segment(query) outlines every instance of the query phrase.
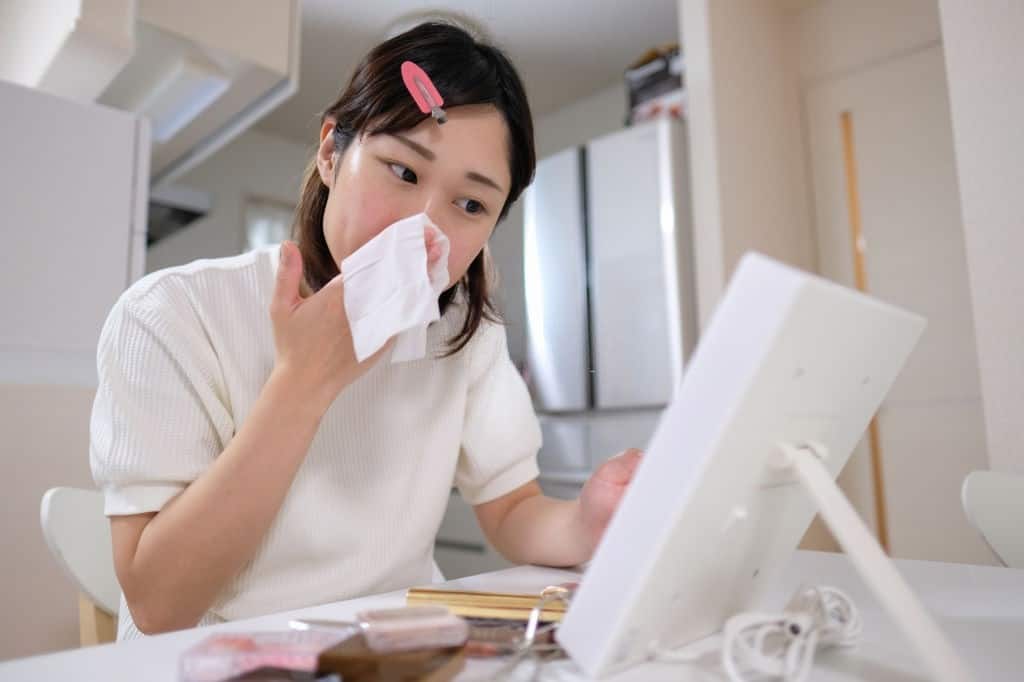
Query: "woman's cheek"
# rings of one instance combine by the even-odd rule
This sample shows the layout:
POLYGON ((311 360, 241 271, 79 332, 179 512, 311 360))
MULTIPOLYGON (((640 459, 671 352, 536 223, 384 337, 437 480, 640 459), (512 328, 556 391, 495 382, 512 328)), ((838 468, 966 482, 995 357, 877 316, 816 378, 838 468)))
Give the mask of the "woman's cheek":
POLYGON ((384 196, 377 196, 370 194, 362 194, 353 203, 354 209, 341 224, 340 228, 346 232, 343 236, 349 255, 353 253, 386 229, 390 225, 404 217, 398 209, 384 196))
POLYGON ((324 213, 323 222, 323 228, 325 240, 332 257, 336 262, 340 262, 347 254, 347 248, 343 225, 342 227, 343 218, 337 206, 329 201, 324 213))

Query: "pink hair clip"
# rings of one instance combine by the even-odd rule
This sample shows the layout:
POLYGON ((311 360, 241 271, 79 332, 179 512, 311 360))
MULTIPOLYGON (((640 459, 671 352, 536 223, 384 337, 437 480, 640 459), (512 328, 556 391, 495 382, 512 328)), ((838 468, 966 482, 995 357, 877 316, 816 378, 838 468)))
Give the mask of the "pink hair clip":
POLYGON ((446 113, 442 108, 444 101, 429 77, 416 63, 409 61, 404 61, 401 66, 401 74, 405 85, 422 112, 431 114, 441 125, 447 121, 446 113))

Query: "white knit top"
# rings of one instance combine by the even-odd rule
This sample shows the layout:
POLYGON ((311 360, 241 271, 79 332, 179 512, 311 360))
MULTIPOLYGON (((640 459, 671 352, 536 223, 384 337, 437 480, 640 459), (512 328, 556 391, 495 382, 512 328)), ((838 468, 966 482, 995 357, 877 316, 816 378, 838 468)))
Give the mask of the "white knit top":
MULTIPOLYGON (((464 350, 446 359, 437 356, 461 322, 461 310, 455 306, 429 330, 427 358, 393 365, 386 358, 340 394, 324 416, 280 511, 254 557, 222 593, 201 623, 249 617, 430 582, 434 540, 454 484, 471 505, 495 499, 536 478, 540 431, 524 384, 508 357, 504 328, 485 322, 464 350)), ((93 475, 104 494, 107 516, 157 511, 203 472, 226 446, 248 415, 274 365, 274 346, 268 310, 274 287, 279 248, 273 247, 234 257, 202 261, 153 273, 135 283, 114 306, 102 331, 98 351, 99 385, 92 414, 90 456, 93 475)), ((122 600, 120 637, 137 634, 122 600)))

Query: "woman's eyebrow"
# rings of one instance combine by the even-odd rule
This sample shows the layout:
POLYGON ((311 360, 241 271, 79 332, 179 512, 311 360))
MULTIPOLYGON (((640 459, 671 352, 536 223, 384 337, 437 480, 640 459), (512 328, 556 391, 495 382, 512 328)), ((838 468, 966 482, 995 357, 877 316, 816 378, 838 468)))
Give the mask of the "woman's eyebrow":
POLYGON ((466 179, 480 183, 492 188, 501 193, 505 192, 497 183, 486 176, 470 170, 466 175, 466 179))
POLYGON ((436 155, 430 150, 422 145, 402 135, 394 134, 393 137, 397 140, 417 153, 421 156, 430 161, 434 161, 436 159, 436 155))

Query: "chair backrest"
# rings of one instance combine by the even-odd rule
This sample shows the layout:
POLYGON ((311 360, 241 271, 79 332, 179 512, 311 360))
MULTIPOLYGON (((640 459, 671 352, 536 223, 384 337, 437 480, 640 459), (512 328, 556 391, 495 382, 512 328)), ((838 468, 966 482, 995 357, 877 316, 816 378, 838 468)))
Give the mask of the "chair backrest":
POLYGON ((962 503, 968 520, 983 537, 989 546, 1006 566, 1024 569, 1024 476, 992 471, 974 471, 965 478, 961 491, 962 503))
POLYGON ((60 566, 84 594, 98 606, 114 616, 118 613, 120 590, 114 567, 109 522, 104 513, 103 495, 97 491, 65 487, 51 488, 44 494, 41 504, 41 524, 46 543, 60 566))

